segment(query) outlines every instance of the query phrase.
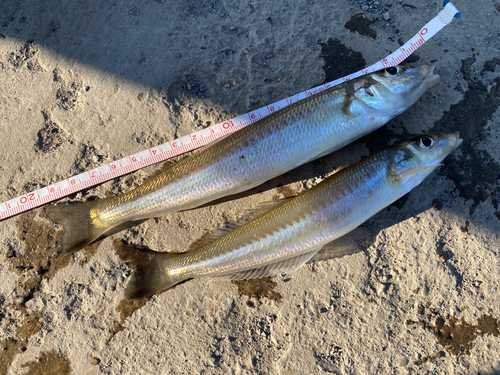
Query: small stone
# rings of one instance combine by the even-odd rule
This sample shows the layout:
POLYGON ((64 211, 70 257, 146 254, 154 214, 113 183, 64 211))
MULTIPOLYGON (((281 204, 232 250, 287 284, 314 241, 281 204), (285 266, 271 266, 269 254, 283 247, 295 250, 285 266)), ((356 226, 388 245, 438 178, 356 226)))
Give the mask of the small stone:
POLYGON ((399 367, 404 367, 408 364, 409 360, 405 356, 401 356, 397 359, 397 363, 399 367))
POLYGON ((92 158, 93 162, 95 162, 95 163, 99 162, 100 158, 99 156, 95 155, 93 155, 92 158))
POLYGON ((93 357, 90 362, 91 362, 92 366, 96 366, 102 361, 99 358, 93 357))
POLYGON ((390 20, 390 14, 387 12, 383 14, 383 18, 387 21, 390 20))

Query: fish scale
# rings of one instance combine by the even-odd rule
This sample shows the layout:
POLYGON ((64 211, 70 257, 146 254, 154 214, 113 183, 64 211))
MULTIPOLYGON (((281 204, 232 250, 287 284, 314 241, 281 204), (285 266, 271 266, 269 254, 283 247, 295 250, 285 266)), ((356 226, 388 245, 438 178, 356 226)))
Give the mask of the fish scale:
POLYGON ((262 267, 275 258, 284 259, 297 256, 320 248, 359 224, 359 219, 371 216, 371 212, 381 206, 385 206, 387 200, 392 198, 386 188, 387 170, 386 151, 362 161, 356 168, 350 168, 340 172, 325 180, 321 184, 242 227, 236 229, 219 241, 215 241, 201 249, 192 251, 169 265, 170 273, 187 278, 198 276, 220 275, 226 273, 232 273, 236 269, 244 271, 240 259, 246 260, 248 268, 262 267), (379 201, 377 205, 366 204, 367 197, 371 201, 379 201), (183 273, 177 273, 176 269, 183 269, 183 273), (227 269, 227 264, 232 264, 233 268, 227 269))
POLYGON ((120 196, 75 204, 50 206, 45 209, 49 217, 63 226, 64 232, 61 241, 62 250, 66 253, 75 251, 124 223, 156 217, 200 206, 209 202, 250 189, 303 164, 334 151, 378 128, 413 104, 426 90, 437 82, 440 76, 433 74, 434 67, 424 65, 416 67, 398 67, 369 74, 328 89, 284 108, 252 124, 213 143, 191 156, 177 163, 165 172, 135 189, 120 196))
POLYGON ((127 297, 138 298, 160 292, 186 280, 202 277, 242 279, 270 276, 283 272, 293 272, 320 250, 323 246, 353 230, 369 218, 419 185, 439 164, 443 159, 462 143, 458 133, 441 133, 422 137, 396 145, 364 159, 356 164, 330 176, 309 190, 217 238, 211 240, 184 254, 175 254, 136 249, 127 246, 117 247, 118 254, 132 265, 137 270, 127 289, 127 297))

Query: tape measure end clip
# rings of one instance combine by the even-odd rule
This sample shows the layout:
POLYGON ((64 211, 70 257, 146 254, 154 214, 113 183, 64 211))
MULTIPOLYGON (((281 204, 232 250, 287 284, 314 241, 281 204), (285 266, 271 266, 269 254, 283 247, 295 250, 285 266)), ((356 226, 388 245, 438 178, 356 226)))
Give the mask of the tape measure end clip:
MULTIPOLYGON (((461 17, 461 12, 460 12, 455 8, 453 4, 450 5, 457 11, 453 17, 457 19, 461 17)), ((449 1, 451 0, 444 0, 443 3, 443 7, 444 7, 451 2, 449 1)))

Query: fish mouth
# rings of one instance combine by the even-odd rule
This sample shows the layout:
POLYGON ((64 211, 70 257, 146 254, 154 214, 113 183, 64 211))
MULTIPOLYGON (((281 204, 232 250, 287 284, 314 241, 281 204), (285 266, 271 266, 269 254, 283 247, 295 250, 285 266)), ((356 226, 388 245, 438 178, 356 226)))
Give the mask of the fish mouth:
POLYGON ((447 132, 442 134, 450 139, 451 147, 453 147, 451 151, 452 152, 455 150, 462 144, 463 140, 464 139, 460 138, 460 135, 458 131, 455 131, 451 132, 447 132))
POLYGON ((439 75, 434 73, 435 67, 435 65, 431 65, 429 68, 429 71, 422 83, 427 89, 433 86, 439 82, 440 78, 440 76, 439 75))
POLYGON ((463 140, 464 139, 460 138, 459 132, 455 132, 456 140, 455 149, 456 149, 462 144, 463 140))

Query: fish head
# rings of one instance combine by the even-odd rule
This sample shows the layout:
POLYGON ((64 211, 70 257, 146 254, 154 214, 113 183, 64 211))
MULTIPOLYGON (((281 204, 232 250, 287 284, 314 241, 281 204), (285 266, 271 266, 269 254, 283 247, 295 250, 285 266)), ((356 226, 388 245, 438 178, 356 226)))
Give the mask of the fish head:
POLYGON ((446 132, 419 136, 409 141, 395 145, 390 149, 388 161, 389 164, 388 173, 389 184, 398 189, 402 189, 408 191, 418 185, 435 169, 439 166, 443 159, 456 149, 462 142, 458 132, 446 132))
POLYGON ((423 65, 411 67, 393 66, 361 77, 354 83, 354 96, 359 100, 372 109, 384 116, 393 117, 403 112, 418 100, 425 91, 436 84, 439 80, 439 75, 433 73, 436 66, 423 65))

